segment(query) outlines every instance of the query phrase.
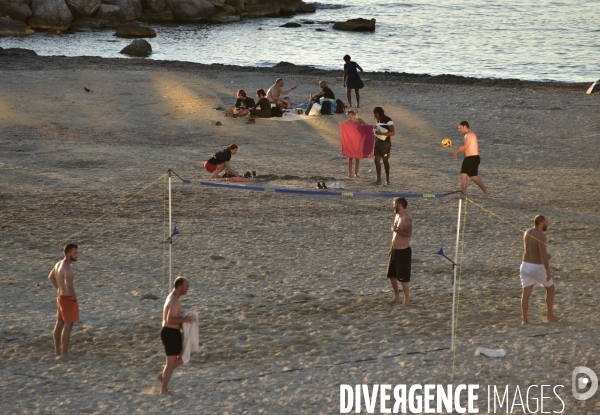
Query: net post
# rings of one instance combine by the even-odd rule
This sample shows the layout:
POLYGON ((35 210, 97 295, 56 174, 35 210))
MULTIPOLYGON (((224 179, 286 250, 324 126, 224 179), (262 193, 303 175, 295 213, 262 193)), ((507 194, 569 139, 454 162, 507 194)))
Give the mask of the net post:
POLYGON ((171 192, 172 186, 172 171, 170 168, 168 171, 168 201, 169 223, 169 227, 167 237, 169 244, 169 285, 167 288, 167 293, 172 285, 172 234, 171 236, 172 228, 172 197, 171 192))
POLYGON ((451 351, 455 350, 454 340, 455 336, 455 313, 457 278, 457 271, 458 257, 459 247, 460 229, 461 221, 462 197, 462 191, 459 199, 458 216, 457 224, 456 243, 454 260, 453 275, 453 287, 452 310, 452 320, 451 343, 451 351))

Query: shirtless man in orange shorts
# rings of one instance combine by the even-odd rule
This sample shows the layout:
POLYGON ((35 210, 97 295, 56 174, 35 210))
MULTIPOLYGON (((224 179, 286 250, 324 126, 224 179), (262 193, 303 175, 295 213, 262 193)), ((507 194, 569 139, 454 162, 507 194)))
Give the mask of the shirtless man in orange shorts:
POLYGON ((48 278, 57 291, 57 319, 53 334, 55 350, 55 355, 68 359, 68 347, 73 323, 79 321, 79 310, 77 300, 77 296, 73 284, 74 274, 70 264, 77 261, 78 253, 78 246, 71 243, 63 247, 64 259, 58 262, 51 271, 48 278))

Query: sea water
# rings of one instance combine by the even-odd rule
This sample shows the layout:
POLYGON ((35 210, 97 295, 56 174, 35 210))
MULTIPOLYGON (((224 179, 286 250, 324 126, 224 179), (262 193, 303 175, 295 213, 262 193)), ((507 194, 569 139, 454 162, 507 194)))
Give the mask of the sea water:
MULTIPOLYGON (((300 14, 293 17, 246 19, 236 23, 216 24, 150 25, 157 31, 157 37, 149 40, 154 51, 149 59, 231 64, 246 66, 271 66, 282 61, 328 69, 342 69, 344 55, 348 54, 367 71, 386 71, 436 75, 447 74, 484 78, 516 78, 526 80, 552 80, 568 82, 590 82, 600 77, 600 25, 597 18, 600 0, 545 1, 541 0, 502 0, 498 1, 472 0, 329 0, 319 4, 315 14, 300 14), (371 33, 344 32, 331 29, 333 22, 359 17, 377 19, 376 31, 371 33), (290 21, 301 23, 300 28, 282 28, 278 26, 290 21)), ((116 38, 113 29, 51 36, 40 33, 24 38, 0 38, 0 47, 20 47, 34 50, 41 55, 125 57, 118 52, 132 40, 116 38)))

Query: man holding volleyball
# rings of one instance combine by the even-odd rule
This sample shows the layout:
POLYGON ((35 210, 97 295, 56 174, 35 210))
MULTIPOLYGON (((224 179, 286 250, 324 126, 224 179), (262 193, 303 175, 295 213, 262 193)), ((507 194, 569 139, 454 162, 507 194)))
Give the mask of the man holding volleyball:
POLYGON ((466 197, 467 183, 467 177, 470 177, 472 181, 480 187, 483 192, 483 197, 486 198, 490 195, 483 182, 477 177, 478 173, 478 167, 480 163, 480 159, 478 149, 478 143, 476 134, 470 130, 469 123, 466 121, 461 121, 458 126, 459 132, 464 135, 464 144, 457 150, 452 153, 452 156, 455 160, 459 154, 464 152, 465 154, 461 169, 461 197, 466 197))

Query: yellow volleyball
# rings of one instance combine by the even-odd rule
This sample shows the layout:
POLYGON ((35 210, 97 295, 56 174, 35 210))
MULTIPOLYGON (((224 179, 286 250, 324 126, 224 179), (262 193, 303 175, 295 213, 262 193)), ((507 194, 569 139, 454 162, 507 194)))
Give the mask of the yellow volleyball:
POLYGON ((444 148, 448 148, 452 146, 452 141, 448 138, 444 138, 441 143, 444 148))

